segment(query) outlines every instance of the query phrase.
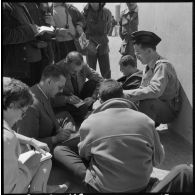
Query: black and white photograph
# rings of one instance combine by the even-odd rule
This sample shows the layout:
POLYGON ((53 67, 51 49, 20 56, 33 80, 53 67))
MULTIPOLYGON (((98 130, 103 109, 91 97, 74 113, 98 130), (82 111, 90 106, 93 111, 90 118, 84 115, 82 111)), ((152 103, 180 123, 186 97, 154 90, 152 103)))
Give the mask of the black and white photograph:
POLYGON ((118 193, 159 193, 164 194, 193 192, 193 127, 192 123, 193 91, 193 59, 193 2, 61 2, 10 2, 2 1, 1 6, 1 54, 2 112, 1 117, 2 124, 1 165, 1 189, 4 194, 53 194, 118 193))

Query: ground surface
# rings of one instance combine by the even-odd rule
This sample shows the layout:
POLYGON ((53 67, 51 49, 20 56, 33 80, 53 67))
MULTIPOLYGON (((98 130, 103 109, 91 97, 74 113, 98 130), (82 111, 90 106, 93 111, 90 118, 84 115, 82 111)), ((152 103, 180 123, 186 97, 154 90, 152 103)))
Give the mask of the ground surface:
MULTIPOLYGON (((158 167, 153 170, 152 176, 159 177, 157 178, 161 179, 175 166, 179 164, 192 164, 192 146, 183 139, 178 135, 170 131, 165 127, 165 129, 163 130, 158 131, 160 136, 161 143, 163 144, 165 151, 165 158, 162 164, 158 167)), ((120 55, 118 51, 120 46, 121 41, 119 37, 109 37, 110 41, 110 60, 111 64, 112 78, 116 79, 123 75, 120 72, 118 62, 120 58, 120 55)), ((63 183, 71 180, 71 176, 66 173, 66 171, 54 166, 51 172, 51 174, 49 180, 49 184, 61 184, 63 183)), ((82 188, 74 183, 70 183, 72 184, 67 192, 74 193, 84 192, 82 188)), ((138 63, 138 68, 143 69, 143 67, 138 63)), ((97 70, 99 73, 99 68, 97 70)))

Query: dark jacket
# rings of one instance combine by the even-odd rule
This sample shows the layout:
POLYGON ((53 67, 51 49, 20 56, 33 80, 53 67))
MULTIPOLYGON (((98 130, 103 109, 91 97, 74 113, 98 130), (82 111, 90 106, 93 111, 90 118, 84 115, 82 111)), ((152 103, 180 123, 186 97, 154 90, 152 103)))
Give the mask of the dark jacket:
POLYGON ((27 9, 24 4, 18 3, 4 3, 3 6, 3 75, 18 78, 30 78, 30 67, 29 62, 37 62, 41 60, 41 53, 40 49, 36 48, 36 44, 35 33, 32 29, 30 25, 34 23, 27 9))
POLYGON ((129 76, 124 76, 118 79, 117 81, 122 83, 122 87, 124 90, 128 90, 135 89, 139 88, 140 84, 141 84, 143 72, 140 70, 137 71, 137 72, 129 76))
POLYGON ((56 132, 60 127, 54 113, 49 100, 46 98, 36 85, 35 85, 30 88, 32 92, 35 96, 35 100, 32 106, 29 107, 25 115, 22 120, 18 121, 16 126, 17 132, 23 135, 30 137, 32 137, 42 142, 47 143, 51 150, 53 148, 52 139, 51 137, 56 134, 56 132))
POLYGON ((85 19, 85 25, 84 27, 87 39, 88 39, 97 44, 100 44, 98 51, 98 54, 102 54, 101 55, 109 52, 109 48, 108 43, 109 41, 107 36, 109 32, 112 25, 111 18, 112 14, 111 13, 107 8, 101 7, 98 11, 94 11, 91 7, 90 4, 87 4, 83 11, 83 15, 85 19))
MULTIPOLYGON (((52 36, 46 33, 45 33, 41 36, 37 37, 37 40, 44 41, 47 43, 47 46, 43 48, 41 48, 42 59, 42 63, 41 63, 43 68, 48 65, 52 63, 54 59, 54 55, 52 47, 52 36)), ((25 5, 27 8, 35 24, 39 26, 47 26, 47 25, 44 18, 44 13, 41 9, 39 5, 39 3, 31 3, 27 2, 29 3, 25 3, 25 5)))

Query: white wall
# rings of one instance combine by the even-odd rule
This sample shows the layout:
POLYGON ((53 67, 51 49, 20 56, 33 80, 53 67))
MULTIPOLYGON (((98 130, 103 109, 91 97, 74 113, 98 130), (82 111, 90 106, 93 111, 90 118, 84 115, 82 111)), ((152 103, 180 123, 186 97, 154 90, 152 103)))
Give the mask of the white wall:
POLYGON ((159 35, 163 39, 157 47, 159 54, 167 58, 173 64, 175 68, 183 89, 182 94, 184 100, 181 112, 178 118, 173 123, 170 128, 177 132, 184 137, 191 143, 192 143, 192 84, 192 3, 138 3, 139 9, 139 30, 147 30, 152 31, 159 35))

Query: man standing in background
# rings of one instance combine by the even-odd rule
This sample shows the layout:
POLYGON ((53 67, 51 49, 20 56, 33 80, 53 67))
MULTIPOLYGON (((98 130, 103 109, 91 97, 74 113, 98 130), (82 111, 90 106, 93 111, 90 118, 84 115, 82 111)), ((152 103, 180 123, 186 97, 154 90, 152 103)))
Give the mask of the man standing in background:
POLYGON ((121 14, 119 24, 119 34, 122 40, 122 42, 121 47, 119 51, 121 54, 122 55, 128 55, 128 54, 134 57, 136 65, 137 65, 137 62, 136 57, 134 51, 133 44, 130 36, 132 32, 137 31, 138 29, 138 7, 136 3, 123 3, 121 9, 121 14))

